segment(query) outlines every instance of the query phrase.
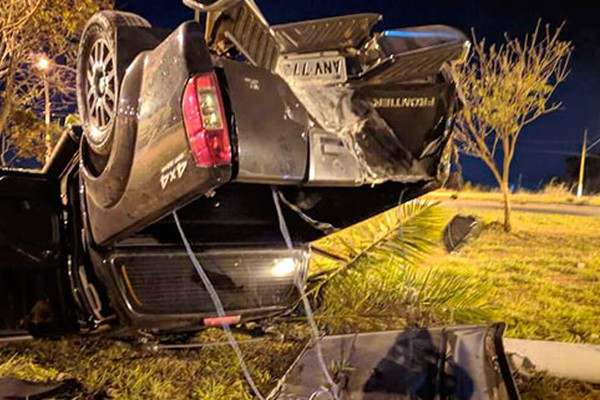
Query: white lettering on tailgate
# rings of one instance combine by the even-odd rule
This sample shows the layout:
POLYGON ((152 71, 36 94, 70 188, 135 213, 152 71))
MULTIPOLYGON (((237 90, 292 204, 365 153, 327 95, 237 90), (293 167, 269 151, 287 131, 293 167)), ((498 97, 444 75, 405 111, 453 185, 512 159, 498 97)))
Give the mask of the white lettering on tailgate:
POLYGON ((161 168, 160 183, 162 190, 165 190, 169 184, 177 180, 182 178, 187 166, 188 161, 184 159, 185 157, 185 152, 179 155, 175 158, 170 161, 161 168))

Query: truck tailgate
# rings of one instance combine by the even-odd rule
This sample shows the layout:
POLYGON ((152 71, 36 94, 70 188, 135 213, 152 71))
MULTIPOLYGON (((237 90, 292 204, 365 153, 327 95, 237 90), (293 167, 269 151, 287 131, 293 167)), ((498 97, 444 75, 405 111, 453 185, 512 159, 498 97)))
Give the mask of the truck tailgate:
POLYGON ((308 133, 309 121, 306 111, 282 79, 265 69, 233 61, 223 60, 223 64, 227 82, 229 96, 234 117, 234 153, 237 153, 237 181, 282 184, 296 184, 303 181, 306 173, 308 156, 308 133))

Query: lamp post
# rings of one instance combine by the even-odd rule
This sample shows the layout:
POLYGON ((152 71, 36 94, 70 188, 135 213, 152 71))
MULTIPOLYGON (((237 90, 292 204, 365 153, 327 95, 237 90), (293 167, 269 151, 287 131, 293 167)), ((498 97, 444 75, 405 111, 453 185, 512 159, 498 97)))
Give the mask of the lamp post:
POLYGON ((49 161, 51 150, 50 124, 51 112, 51 104, 49 86, 47 76, 47 71, 50 67, 50 61, 44 54, 38 59, 37 67, 41 70, 42 74, 44 88, 45 108, 44 106, 45 126, 45 133, 44 137, 45 147, 45 164, 49 161))
POLYGON ((587 155, 591 149, 600 143, 600 139, 596 140, 595 142, 588 146, 587 141, 587 127, 584 132, 584 136, 580 164, 579 178, 577 192, 577 197, 580 198, 583 196, 584 189, 585 167, 586 159, 587 155))
POLYGON ((577 197, 580 198, 583 196, 583 188, 584 178, 585 164, 587 152, 587 127, 584 132, 584 136, 583 140, 582 151, 580 161, 580 165, 579 178, 577 192, 577 197))

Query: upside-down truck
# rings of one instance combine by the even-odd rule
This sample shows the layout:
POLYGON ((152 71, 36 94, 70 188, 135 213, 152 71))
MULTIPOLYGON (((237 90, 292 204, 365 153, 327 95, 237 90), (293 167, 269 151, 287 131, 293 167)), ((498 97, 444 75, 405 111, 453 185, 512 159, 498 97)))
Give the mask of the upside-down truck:
POLYGON ((306 279, 310 243, 337 229, 345 228, 439 187, 447 176, 454 115, 460 106, 449 65, 466 57, 469 42, 461 31, 441 25, 372 32, 381 15, 363 14, 271 26, 252 0, 183 1, 196 11, 196 18, 170 31, 154 27, 140 16, 120 11, 102 11, 91 18, 81 37, 77 66, 77 96, 81 125, 68 130, 60 139, 49 162, 42 171, 1 170, 0 179, 0 331, 3 335, 109 331, 125 334, 193 331, 223 321, 193 267, 175 222, 174 210, 194 253, 214 285, 231 324, 283 314, 299 299, 294 283, 306 279), (280 231, 280 215, 285 218, 290 240, 287 246, 280 231))

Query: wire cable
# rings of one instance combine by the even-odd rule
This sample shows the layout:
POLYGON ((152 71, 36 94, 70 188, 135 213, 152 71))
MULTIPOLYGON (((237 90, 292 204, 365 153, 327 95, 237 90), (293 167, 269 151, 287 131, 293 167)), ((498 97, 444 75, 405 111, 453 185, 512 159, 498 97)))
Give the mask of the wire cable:
POLYGON ((331 224, 326 222, 322 222, 317 220, 313 218, 308 215, 303 211, 299 207, 287 200, 282 192, 278 191, 278 194, 281 201, 293 211, 298 214, 301 219, 310 225, 314 228, 321 231, 326 234, 331 234, 340 230, 331 224))
MULTIPOLYGON (((339 400, 338 393, 338 387, 332 378, 328 370, 323 354, 319 330, 315 320, 313 311, 305 291, 304 283, 298 275, 295 280, 295 284, 300 294, 307 317, 313 338, 318 360, 324 376, 330 386, 330 393, 334 400, 339 400)), ((280 232, 288 249, 293 249, 293 243, 281 208, 278 190, 274 187, 272 187, 272 195, 274 203, 278 216, 280 232)))
MULTIPOLYGON (((187 238, 177 215, 176 210, 172 212, 178 230, 190 259, 197 273, 207 290, 215 307, 217 314, 220 318, 225 318, 226 314, 222 302, 208 276, 195 255, 187 238)), ((235 353, 246 380, 250 386, 255 396, 260 400, 265 400, 253 380, 245 362, 240 348, 232 333, 230 326, 223 321, 221 325, 226 334, 228 341, 235 353)))

